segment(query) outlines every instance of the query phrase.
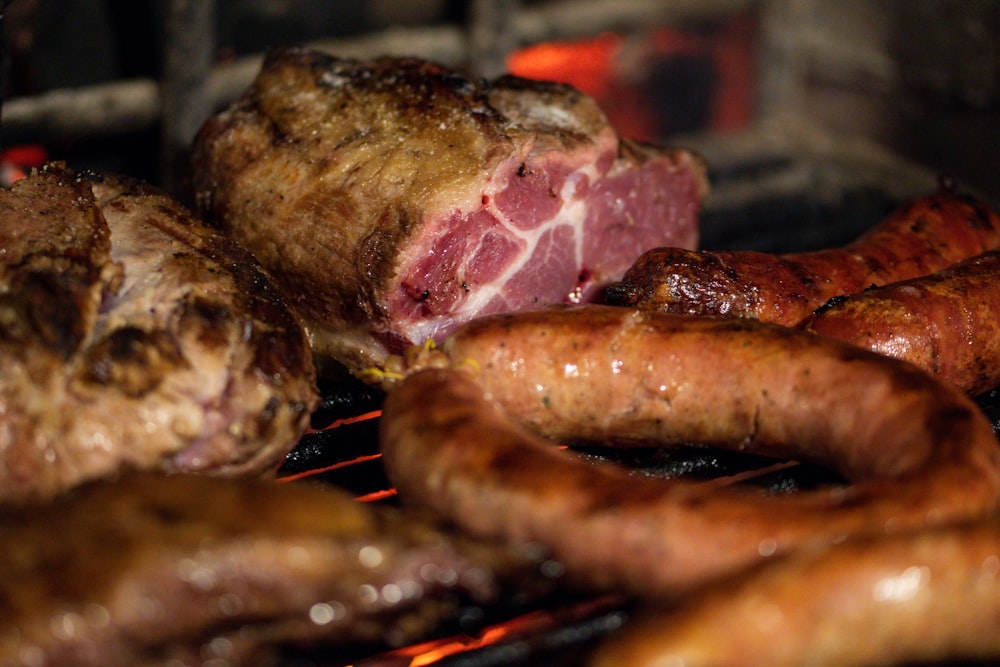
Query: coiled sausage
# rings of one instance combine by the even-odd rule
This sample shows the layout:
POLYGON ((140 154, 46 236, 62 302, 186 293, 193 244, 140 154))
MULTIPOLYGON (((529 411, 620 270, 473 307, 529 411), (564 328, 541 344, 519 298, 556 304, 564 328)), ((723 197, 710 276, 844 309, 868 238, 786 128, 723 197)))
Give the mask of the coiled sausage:
POLYGON ((671 610, 645 611, 600 646, 590 660, 591 667, 650 666, 719 667, 756 664, 772 667, 863 667, 869 665, 922 664, 945 660, 997 658, 1000 647, 1000 516, 987 519, 874 539, 865 538, 813 551, 801 551, 729 580, 714 582, 671 610))
POLYGON ((670 595, 804 544, 837 540, 856 533, 885 533, 992 511, 1000 493, 1000 451, 990 424, 969 398, 909 364, 799 330, 738 318, 701 318, 591 305, 494 316, 470 322, 444 343, 427 369, 413 372, 391 388, 384 407, 380 437, 386 471, 404 500, 427 505, 473 533, 547 545, 564 564, 571 582, 655 597, 670 595), (593 465, 551 445, 544 437, 564 442, 700 443, 827 464, 849 480, 849 485, 778 496, 737 488, 633 476, 612 465, 593 465))

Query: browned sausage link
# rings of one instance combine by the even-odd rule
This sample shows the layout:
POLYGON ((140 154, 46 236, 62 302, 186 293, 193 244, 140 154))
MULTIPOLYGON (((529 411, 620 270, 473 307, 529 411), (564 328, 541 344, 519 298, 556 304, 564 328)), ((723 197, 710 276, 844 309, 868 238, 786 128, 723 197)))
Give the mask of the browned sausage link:
POLYGON ((1000 218, 983 203, 945 191, 906 203, 853 242, 841 248, 791 254, 775 255, 752 251, 695 252, 671 248, 653 249, 642 255, 619 282, 608 287, 607 298, 610 303, 675 313, 743 316, 790 325, 799 323, 832 297, 856 293, 872 285, 881 285, 936 272, 964 259, 1000 247, 1000 218))
POLYGON ((656 596, 668 595, 806 543, 931 524, 992 510, 1000 489, 1000 452, 990 424, 968 397, 906 363, 799 330, 743 319, 696 318, 605 306, 581 306, 483 318, 468 324, 441 347, 457 368, 416 371, 390 390, 384 408, 381 436, 385 466, 402 499, 427 505, 474 533, 547 545, 566 567, 570 578, 590 586, 656 596), (590 464, 538 436, 564 441, 701 442, 734 449, 817 462, 836 468, 851 484, 775 497, 746 489, 632 476, 615 466, 590 464))
POLYGON ((993 251, 964 261, 935 274, 870 289, 849 297, 833 300, 804 323, 807 329, 887 355, 907 360, 935 374, 941 379, 973 394, 981 393, 1000 384, 1000 251, 993 251))
POLYGON ((928 663, 943 660, 996 658, 1000 651, 1000 519, 994 516, 987 520, 883 538, 852 541, 826 550, 798 552, 731 580, 715 582, 671 610, 643 613, 599 648, 589 663, 594 667, 682 665, 686 667, 717 667, 744 665, 839 667, 928 663))

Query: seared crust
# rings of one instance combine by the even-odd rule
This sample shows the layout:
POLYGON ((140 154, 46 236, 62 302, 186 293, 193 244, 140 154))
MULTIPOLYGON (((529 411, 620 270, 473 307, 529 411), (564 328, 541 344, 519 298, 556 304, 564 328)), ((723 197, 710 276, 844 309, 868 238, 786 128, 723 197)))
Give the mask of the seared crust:
POLYGON ((968 396, 942 385, 914 366, 829 339, 748 319, 677 316, 610 307, 588 306, 483 318, 468 324, 440 348, 449 367, 416 371, 389 391, 381 424, 383 461, 403 500, 430 507, 474 533, 545 544, 565 563, 569 578, 588 586, 654 597, 676 595, 710 579, 807 544, 836 541, 853 534, 912 529, 992 512, 1000 495, 1000 452, 991 426, 968 396), (538 435, 560 442, 699 443, 828 465, 849 481, 848 485, 769 497, 749 489, 632 476, 614 467, 583 462, 538 435))
POLYGON ((1000 218, 984 203, 946 190, 900 206, 888 218, 845 247, 811 252, 775 255, 752 251, 688 251, 672 248, 658 248, 642 255, 620 281, 607 289, 609 303, 681 314, 720 315, 746 317, 796 326, 832 297, 854 294, 869 287, 926 275, 1000 246, 1000 218))
POLYGON ((199 472, 218 475, 259 474, 274 469, 300 436, 317 401, 315 374, 304 328, 246 251, 200 223, 171 198, 141 182, 110 176, 85 178, 51 165, 3 196, 7 214, 26 226, 40 220, 52 228, 43 238, 28 240, 17 264, 4 261, 4 313, 0 353, 5 371, 0 380, 0 401, 5 417, 0 424, 0 500, 52 496, 80 482, 125 468, 199 472), (45 198, 21 195, 45 191, 45 198))
POLYGON ((284 646, 375 646, 413 642, 456 614, 459 603, 496 604, 504 593, 541 595, 552 587, 540 574, 541 554, 471 541, 443 530, 425 518, 398 512, 394 508, 360 503, 344 491, 311 485, 144 474, 86 485, 58 499, 35 506, 0 510, 0 535, 5 551, 0 567, 0 664, 87 667, 177 664, 269 665, 282 663, 274 654, 284 646))
MULTIPOLYGON (((489 103, 483 85, 432 63, 414 59, 382 58, 369 63, 336 58, 310 50, 287 48, 269 53, 251 91, 236 107, 206 121, 197 139, 192 160, 199 209, 250 248, 263 265, 274 268, 298 312, 321 328, 360 332, 386 315, 374 310, 396 267, 396 256, 414 232, 422 210, 435 207, 460 208, 469 194, 479 192, 474 183, 512 150, 513 140, 502 130, 503 120, 489 103), (333 160, 322 157, 336 152, 333 160)), ((375 365, 378 360, 370 357, 357 365, 375 365)))
POLYGON ((14 184, 10 191, 0 194, 0 338, 3 345, 41 345, 56 357, 67 358, 82 345, 94 325, 102 299, 120 277, 120 270, 110 262, 110 232, 94 200, 89 183, 57 168, 52 167, 14 184))
MULTIPOLYGON (((490 299, 476 289, 495 286, 505 271, 517 276, 509 256, 551 241, 533 239, 529 231, 504 228, 479 239, 487 225, 503 226, 496 220, 500 197, 514 181, 537 199, 525 198, 523 219, 504 220, 508 228, 553 220, 560 205, 582 218, 559 231, 597 237, 605 228, 620 225, 619 238, 628 239, 630 227, 654 226, 657 234, 672 235, 677 221, 658 220, 667 203, 642 222, 612 210, 613 221, 583 220, 583 197, 603 178, 655 163, 651 180, 609 199, 618 206, 653 189, 662 201, 679 200, 672 210, 686 222, 673 238, 686 246, 695 242, 694 212, 707 188, 704 163, 686 151, 657 149, 620 141, 594 100, 568 86, 507 77, 488 82, 431 62, 409 58, 383 58, 367 61, 339 58, 303 48, 285 47, 269 53, 251 89, 230 108, 207 120, 195 140, 192 161, 198 211, 254 253, 303 316, 312 332, 314 353, 324 358, 332 357, 353 371, 380 366, 387 354, 435 335, 453 317, 470 317, 490 299), (496 267, 465 271, 470 256, 496 267), (558 209, 539 214, 537 198, 558 209), (548 159, 556 163, 551 174, 544 168, 548 159), (667 171, 675 189, 666 191, 667 171), (459 314, 462 303, 478 303, 459 314), (498 271, 488 279, 478 272, 498 271)), ((621 275, 620 259, 602 259, 588 279, 602 284, 621 275)), ((558 282, 570 281, 562 295, 539 297, 552 302, 568 297, 581 277, 571 266, 558 282)), ((530 293, 512 295, 533 306, 530 293)), ((592 262, 590 257, 559 261, 592 262)))
POLYGON ((931 275, 869 289, 845 298, 831 300, 806 321, 805 328, 819 334, 835 338, 890 356, 906 360, 927 370, 943 380, 971 394, 984 392, 1000 384, 1000 251, 993 251, 964 261, 931 275))

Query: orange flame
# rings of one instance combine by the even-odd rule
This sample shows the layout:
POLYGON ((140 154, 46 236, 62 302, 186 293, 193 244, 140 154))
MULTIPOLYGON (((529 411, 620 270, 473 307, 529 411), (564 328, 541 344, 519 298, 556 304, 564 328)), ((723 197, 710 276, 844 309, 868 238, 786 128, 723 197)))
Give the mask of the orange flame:
MULTIPOLYGON (((506 65, 510 73, 526 78, 566 83, 594 98, 621 135, 638 140, 659 140, 672 126, 663 124, 663 118, 672 112, 651 96, 655 90, 662 98, 664 81, 654 78, 655 67, 665 58, 675 56, 704 59, 712 63, 715 80, 704 84, 712 86, 711 100, 701 121, 706 129, 725 131, 744 127, 750 120, 754 111, 757 20, 752 13, 739 13, 708 31, 687 31, 668 26, 653 26, 636 34, 625 36, 612 33, 602 33, 591 38, 541 43, 527 46, 509 54, 506 65)), ((687 91, 682 88, 671 93, 683 97, 687 91)))
POLYGON ((321 429, 307 429, 306 434, 315 433, 334 429, 339 427, 373 419, 380 417, 383 411, 379 410, 374 410, 369 412, 349 417, 337 419, 321 429))
POLYGON ((539 610, 506 620, 486 628, 478 635, 460 635, 419 643, 388 651, 363 661, 354 667, 374 667, 378 665, 390 665, 404 667, 426 667, 448 657, 496 644, 509 637, 528 637, 563 625, 569 620, 579 620, 609 611, 624 604, 624 598, 616 595, 607 595, 580 602, 560 611, 539 610))
MULTIPOLYGON (((380 453, 374 453, 345 460, 326 466, 307 470, 278 477, 275 481, 283 483, 295 481, 319 475, 328 472, 382 458, 380 453)), ((315 433, 331 430, 348 425, 378 418, 382 415, 382 410, 374 410, 369 412, 335 420, 321 429, 307 429, 306 434, 315 433)), ((360 501, 368 502, 385 498, 395 495, 395 489, 387 489, 366 494, 357 498, 360 501)))

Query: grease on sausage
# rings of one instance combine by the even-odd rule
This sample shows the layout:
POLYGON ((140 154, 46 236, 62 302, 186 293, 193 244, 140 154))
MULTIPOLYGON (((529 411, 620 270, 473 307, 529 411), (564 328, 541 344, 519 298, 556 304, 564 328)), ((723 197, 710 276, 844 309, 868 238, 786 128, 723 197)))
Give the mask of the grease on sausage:
POLYGON ((802 331, 744 319, 697 318, 590 305, 487 317, 467 324, 440 347, 454 367, 415 371, 390 390, 380 425, 386 471, 404 500, 428 506, 475 534, 546 544, 565 565, 569 578, 587 587, 628 591, 641 596, 668 596, 805 544, 834 541, 856 533, 882 533, 940 523, 993 510, 1000 490, 1000 460, 992 427, 969 398, 909 364, 802 331), (748 490, 632 476, 615 466, 587 463, 542 438, 566 442, 701 443, 830 465, 849 481, 849 485, 778 496, 748 490))
POLYGON ((992 251, 966 260, 934 274, 870 289, 848 297, 835 299, 822 307, 804 323, 806 329, 913 363, 971 394, 981 393, 1000 384, 1000 251, 992 251))
POLYGON ((822 549, 800 551, 732 578, 714 582, 672 608, 645 610, 596 650, 589 663, 594 667, 682 665, 686 667, 717 667, 757 664, 773 667, 862 667, 868 665, 922 664, 943 660, 996 658, 1000 650, 1000 517, 880 538, 862 538, 822 549))
POLYGON ((881 285, 933 273, 972 256, 1000 247, 1000 218, 982 202, 946 190, 902 205, 884 220, 845 247, 778 255, 752 251, 691 251, 675 248, 657 248, 644 253, 618 282, 607 288, 608 303, 682 314, 741 316, 796 326, 830 298, 859 292, 873 285, 881 285))

